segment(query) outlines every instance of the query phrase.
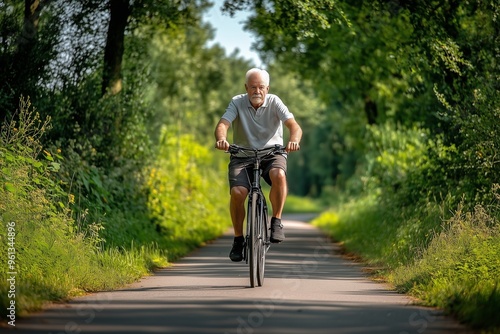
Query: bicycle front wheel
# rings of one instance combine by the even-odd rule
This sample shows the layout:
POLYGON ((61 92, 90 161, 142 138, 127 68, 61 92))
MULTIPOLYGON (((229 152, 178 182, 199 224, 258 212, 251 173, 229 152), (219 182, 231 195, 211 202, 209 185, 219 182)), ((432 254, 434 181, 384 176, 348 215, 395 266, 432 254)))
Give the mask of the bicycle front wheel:
POLYGON ((259 194, 253 193, 249 200, 247 222, 247 238, 249 270, 250 278, 250 286, 255 287, 258 283, 258 265, 260 253, 259 248, 259 244, 258 215, 258 207, 257 203, 259 194))

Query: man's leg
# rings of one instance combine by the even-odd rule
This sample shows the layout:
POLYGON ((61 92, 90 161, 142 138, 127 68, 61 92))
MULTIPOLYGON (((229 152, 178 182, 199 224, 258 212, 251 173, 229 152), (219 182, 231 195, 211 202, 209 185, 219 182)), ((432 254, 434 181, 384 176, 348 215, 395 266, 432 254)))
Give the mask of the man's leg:
POLYGON ((272 184, 269 196, 272 207, 272 216, 280 219, 282 214, 288 190, 287 185, 286 174, 284 170, 280 168, 272 168, 269 173, 270 181, 271 179, 272 184))
POLYGON ((234 232, 235 237, 243 236, 243 224, 245 216, 245 200, 248 194, 248 189, 242 186, 236 186, 231 189, 230 209, 230 213, 232 221, 234 232))
POLYGON ((288 190, 286 176, 286 174, 284 170, 280 168, 272 168, 269 173, 269 176, 272 183, 270 192, 269 196, 272 207, 271 232, 271 242, 276 243, 282 242, 285 238, 283 230, 283 226, 281 223, 281 217, 285 202, 288 190))
POLYGON ((234 232, 234 239, 232 248, 229 256, 231 260, 235 262, 239 262, 243 260, 243 249, 244 243, 243 228, 243 224, 245 216, 245 200, 248 194, 247 188, 240 186, 231 187, 230 211, 234 232))

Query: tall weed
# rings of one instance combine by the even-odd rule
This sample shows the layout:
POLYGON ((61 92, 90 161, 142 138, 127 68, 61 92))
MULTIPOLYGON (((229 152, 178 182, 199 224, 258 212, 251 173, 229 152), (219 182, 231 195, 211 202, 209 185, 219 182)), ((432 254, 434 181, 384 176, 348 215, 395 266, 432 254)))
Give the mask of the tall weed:
POLYGON ((398 289, 404 292, 408 292, 420 298, 427 304, 441 307, 457 315, 462 319, 475 326, 485 328, 500 328, 500 322, 496 315, 500 302, 500 227, 497 217, 483 207, 478 205, 472 212, 464 212, 460 206, 452 218, 446 222, 443 231, 435 236, 419 258, 414 262, 396 269, 391 280, 398 289))
POLYGON ((401 292, 408 293, 418 298, 426 305, 437 306, 456 315, 461 320, 475 327, 495 331, 500 329, 497 314, 500 303, 500 229, 498 210, 496 206, 485 207, 478 205, 470 213, 461 207, 452 215, 448 211, 454 200, 446 199, 438 203, 426 200, 404 207, 395 207, 389 194, 385 200, 373 194, 341 204, 318 217, 312 223, 325 230, 336 240, 342 243, 347 251, 353 253, 362 258, 365 263, 381 268, 378 272, 401 292))

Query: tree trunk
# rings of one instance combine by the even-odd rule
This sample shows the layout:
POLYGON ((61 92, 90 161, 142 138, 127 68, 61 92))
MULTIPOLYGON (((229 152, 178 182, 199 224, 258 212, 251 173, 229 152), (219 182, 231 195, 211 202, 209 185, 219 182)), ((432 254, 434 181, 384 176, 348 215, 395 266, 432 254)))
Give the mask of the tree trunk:
POLYGON ((17 50, 18 54, 26 54, 26 49, 30 49, 36 41, 37 36, 40 13, 44 6, 51 1, 33 0, 25 0, 24 21, 22 30, 17 43, 17 50))
POLYGON ((39 19, 42 9, 53 0, 24 0, 24 11, 23 24, 15 41, 15 48, 11 55, 7 55, 7 63, 1 65, 0 72, 0 76, 4 82, 2 83, 3 87, 0 90, 0 94, 5 94, 8 98, 3 99, 0 108, 0 124, 4 121, 8 115, 14 112, 19 104, 20 95, 24 95, 25 98, 32 94, 38 77, 35 56, 37 56, 38 32, 39 19))
POLYGON ((107 93, 114 95, 119 93, 122 88, 122 79, 121 70, 124 51, 124 39, 125 31, 129 15, 130 15, 129 0, 110 0, 110 18, 105 49, 102 88, 102 93, 103 97, 107 93))
POLYGON ((365 104, 364 108, 367 119, 368 125, 372 125, 377 123, 378 112, 376 103, 372 101, 370 97, 366 95, 365 100, 365 104))

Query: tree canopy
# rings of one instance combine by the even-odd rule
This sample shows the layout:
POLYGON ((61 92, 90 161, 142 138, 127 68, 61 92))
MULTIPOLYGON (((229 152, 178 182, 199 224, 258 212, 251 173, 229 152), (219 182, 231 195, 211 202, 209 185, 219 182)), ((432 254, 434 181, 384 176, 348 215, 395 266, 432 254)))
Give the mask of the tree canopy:
MULTIPOLYGON (((491 177, 498 175, 498 168, 494 153, 498 145, 496 137, 498 106, 498 5, 490 2, 449 0, 441 1, 419 0, 409 4, 398 1, 326 1, 304 0, 270 1, 226 0, 221 9, 230 14, 242 9, 251 11, 244 27, 258 36, 254 46, 272 71, 273 90, 285 97, 292 110, 306 127, 305 150, 297 161, 297 169, 304 179, 293 190, 302 194, 321 195, 324 187, 343 187, 355 173, 371 170, 371 158, 382 152, 374 127, 393 127, 396 131, 418 127, 428 138, 426 158, 433 160, 426 172, 435 175, 431 168, 436 168, 441 176, 432 179, 435 187, 459 185, 471 193, 483 192, 491 177)), ((211 4, 207 1, 136 1, 122 0, 98 1, 1 1, 1 74, 5 79, 0 88, 1 119, 15 109, 20 95, 30 96, 42 113, 52 117, 55 126, 49 136, 51 141, 67 145, 74 139, 85 135, 86 141, 78 146, 81 152, 100 152, 89 155, 101 165, 143 155, 158 142, 162 126, 174 132, 195 134, 202 141, 210 138, 213 126, 231 95, 241 92, 241 75, 252 64, 235 56, 226 57, 221 46, 206 47, 206 42, 212 38, 211 27, 202 21, 203 14, 211 4), (117 154, 117 159, 108 159, 109 154, 117 154)))

